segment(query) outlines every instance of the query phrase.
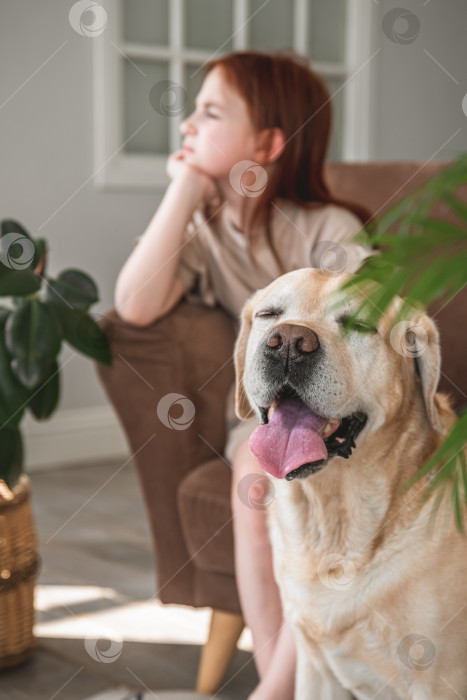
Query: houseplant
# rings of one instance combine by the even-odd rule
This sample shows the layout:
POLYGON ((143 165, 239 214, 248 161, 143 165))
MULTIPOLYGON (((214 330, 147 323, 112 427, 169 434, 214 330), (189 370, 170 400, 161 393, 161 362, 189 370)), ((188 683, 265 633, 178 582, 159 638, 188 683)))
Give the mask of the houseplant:
POLYGON ((46 275, 47 253, 45 240, 32 238, 22 225, 12 220, 3 220, 0 224, 0 308, 0 668, 11 666, 28 658, 33 645, 33 594, 38 565, 37 547, 29 498, 29 480, 23 473, 23 443, 19 427, 27 409, 40 421, 49 418, 58 406, 60 386, 60 370, 58 359, 63 340, 97 362, 110 364, 110 348, 105 336, 87 311, 98 299, 97 287, 88 275, 77 269, 67 269, 54 278, 46 275))
MULTIPOLYGON (((405 300, 395 321, 409 319, 414 309, 427 306, 435 302, 440 306, 448 303, 467 285, 467 205, 465 201, 465 190, 467 186, 467 154, 461 154, 450 166, 370 223, 357 238, 379 252, 377 256, 370 257, 344 288, 357 287, 364 291, 365 299, 354 315, 355 326, 362 327, 356 318, 363 319, 370 328, 377 323, 396 295, 403 296, 405 300), (442 217, 433 215, 434 207, 442 204, 445 211, 442 217)), ((464 531, 464 513, 467 500, 467 467, 464 451, 467 428, 467 405, 460 409, 457 421, 434 455, 405 487, 407 488, 431 471, 433 475, 422 498, 427 498, 437 490, 432 513, 432 524, 441 503, 449 497, 458 529, 464 531)))

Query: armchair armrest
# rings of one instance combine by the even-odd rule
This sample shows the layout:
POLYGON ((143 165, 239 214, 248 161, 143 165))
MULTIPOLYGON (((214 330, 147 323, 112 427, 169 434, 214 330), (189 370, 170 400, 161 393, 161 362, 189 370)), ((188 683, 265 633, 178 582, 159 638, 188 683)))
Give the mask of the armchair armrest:
POLYGON ((154 538, 158 579, 158 595, 163 602, 190 604, 192 598, 190 569, 194 566, 189 560, 178 516, 177 493, 180 482, 191 469, 223 452, 226 437, 224 417, 225 400, 229 388, 234 380, 233 349, 235 336, 233 321, 223 311, 182 302, 166 316, 145 327, 133 326, 123 321, 113 309, 100 322, 110 341, 113 361, 111 367, 97 366, 99 377, 124 429, 139 476, 154 538), (177 404, 177 397, 167 397, 176 393, 187 399, 177 404), (184 422, 176 423, 182 417, 184 422))

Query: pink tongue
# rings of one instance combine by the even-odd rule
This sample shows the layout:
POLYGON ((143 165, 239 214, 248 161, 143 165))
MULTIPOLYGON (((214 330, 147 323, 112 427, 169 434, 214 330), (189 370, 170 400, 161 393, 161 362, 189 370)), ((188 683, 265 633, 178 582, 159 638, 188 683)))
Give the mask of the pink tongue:
POLYGON ((327 459, 327 451, 321 433, 328 420, 315 414, 298 398, 286 398, 280 400, 269 423, 256 428, 250 437, 249 444, 250 451, 265 471, 278 478, 282 478, 290 472, 304 464, 327 459))

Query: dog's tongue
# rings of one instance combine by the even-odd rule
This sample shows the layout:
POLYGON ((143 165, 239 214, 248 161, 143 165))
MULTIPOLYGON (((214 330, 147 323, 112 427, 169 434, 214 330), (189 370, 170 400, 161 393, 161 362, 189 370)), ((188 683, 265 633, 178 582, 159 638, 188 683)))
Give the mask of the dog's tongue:
POLYGON ((298 398, 282 398, 276 407, 269 422, 256 428, 250 437, 249 444, 250 451, 265 471, 278 478, 282 478, 290 472, 304 464, 327 459, 327 451, 321 434, 328 420, 314 413, 298 398))

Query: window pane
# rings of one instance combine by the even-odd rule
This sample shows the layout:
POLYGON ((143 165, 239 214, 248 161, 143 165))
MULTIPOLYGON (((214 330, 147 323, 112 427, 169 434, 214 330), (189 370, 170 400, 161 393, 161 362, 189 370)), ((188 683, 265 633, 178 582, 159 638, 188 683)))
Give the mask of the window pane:
POLYGON ((170 85, 168 81, 168 64, 163 62, 135 61, 124 60, 124 141, 141 127, 144 122, 148 122, 125 146, 125 152, 138 153, 165 154, 169 152, 169 120, 177 111, 177 104, 171 111, 172 95, 177 98, 176 93, 170 92, 170 85))
POLYGON ((210 50, 222 49, 222 53, 232 50, 232 0, 185 0, 185 47, 192 48, 210 50))
POLYGON ((328 152, 328 160, 342 160, 343 154, 343 125, 344 103, 344 95, 345 89, 342 87, 343 83, 343 79, 338 79, 326 78, 326 83, 332 98, 332 129, 330 145, 328 152))
POLYGON ((124 38, 127 41, 162 45, 166 46, 168 42, 168 0, 123 0, 123 16, 124 38))
POLYGON ((204 77, 204 69, 198 64, 187 63, 184 72, 184 87, 187 92, 187 97, 186 108, 184 111, 184 117, 194 109, 194 100, 201 87, 204 77))
POLYGON ((292 48, 293 42, 293 5, 281 0, 270 0, 265 5, 264 0, 251 0, 250 4, 249 21, 247 29, 249 33, 249 45, 252 49, 265 50, 270 50, 292 48))
POLYGON ((318 60, 340 62, 345 60, 345 36, 346 14, 346 0, 313 0, 309 14, 309 50, 311 57, 318 60))

